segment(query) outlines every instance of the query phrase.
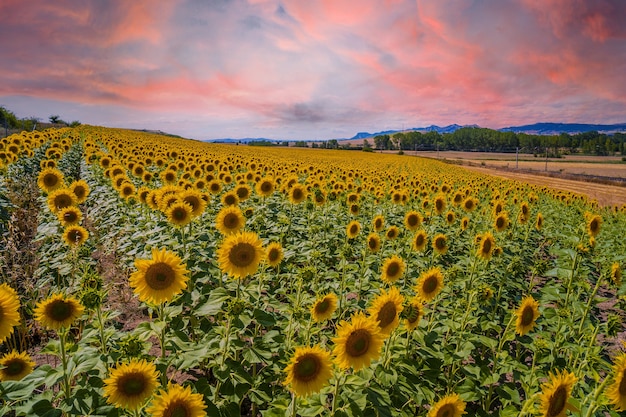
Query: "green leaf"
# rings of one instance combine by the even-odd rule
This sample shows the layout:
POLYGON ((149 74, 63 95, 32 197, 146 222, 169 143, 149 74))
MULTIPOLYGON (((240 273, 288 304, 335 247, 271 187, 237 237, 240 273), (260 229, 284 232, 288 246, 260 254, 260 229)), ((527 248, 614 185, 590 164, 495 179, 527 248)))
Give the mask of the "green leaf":
POLYGON ((211 292, 207 300, 207 302, 200 306, 195 312, 196 315, 201 316, 213 316, 219 313, 224 311, 222 307, 225 302, 230 298, 230 293, 224 288, 214 288, 211 292))

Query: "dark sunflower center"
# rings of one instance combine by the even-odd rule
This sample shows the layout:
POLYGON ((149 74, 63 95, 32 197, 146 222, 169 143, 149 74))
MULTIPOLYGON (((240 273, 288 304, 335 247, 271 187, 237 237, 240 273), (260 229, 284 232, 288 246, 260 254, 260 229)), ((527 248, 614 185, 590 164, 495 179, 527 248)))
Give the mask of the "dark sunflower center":
POLYGON ((526 306, 522 312, 521 317, 521 322, 523 326, 527 326, 533 323, 534 313, 532 307, 528 306, 526 306))
POLYGON ((211 190, 215 192, 219 191, 220 188, 218 184, 212 184, 211 186, 211 190))
POLYGON ((124 195, 127 196, 131 195, 132 193, 132 188, 130 187, 124 187, 123 192, 124 195))
POLYGON ((482 252, 483 254, 487 254, 491 252, 492 246, 491 240, 489 239, 485 239, 483 242, 482 248, 482 252))
POLYGON ((377 317, 378 322, 379 320, 379 327, 384 328, 390 324, 395 320, 397 313, 396 305, 392 302, 388 300, 379 311, 377 317))
POLYGON ((66 320, 72 316, 73 312, 73 305, 65 300, 56 300, 47 305, 46 315, 53 320, 58 322, 62 322, 66 320))
POLYGON ((269 182, 264 182, 261 184, 261 188, 262 192, 266 193, 271 191, 272 187, 272 184, 269 182))
POLYGON ((188 407, 187 403, 181 400, 177 400, 179 401, 174 401, 165 409, 163 413, 163 417, 192 417, 192 411, 188 407))
POLYGON ((77 243, 81 242, 83 239, 83 235, 81 231, 79 230, 73 230, 69 232, 68 236, 70 241, 77 243))
POLYGON ((368 241, 368 245, 370 249, 375 249, 377 246, 377 241, 373 238, 368 241))
POLYGON ((316 355, 310 354, 305 354, 298 360, 294 368, 295 378, 300 381, 305 382, 311 381, 316 378, 319 373, 321 366, 320 360, 316 355))
POLYGON ((415 239, 415 245, 419 247, 420 245, 421 247, 424 243, 424 236, 422 235, 417 235, 415 239))
POLYGON ((622 372, 621 380, 619 386, 619 392, 620 396, 626 396, 626 370, 622 372))
POLYGON ((298 188, 296 188, 295 190, 294 188, 292 195, 295 201, 296 200, 300 200, 303 196, 302 190, 298 188))
POLYGON ((60 194, 62 195, 57 196, 54 201, 55 205, 58 209, 60 209, 68 207, 72 204, 72 198, 64 194, 60 194))
POLYGON ((346 352, 349 356, 354 357, 358 357, 363 355, 367 353, 369 349, 371 339, 371 335, 369 331, 365 329, 357 329, 350 334, 346 343, 346 352))
POLYGON ((399 274, 400 270, 400 266, 397 262, 393 262, 389 264, 386 271, 388 276, 393 277, 397 276, 399 274))
POLYGON ((123 394, 127 396, 134 396, 141 395, 145 391, 146 387, 146 381, 144 375, 140 373, 131 373, 122 377, 118 384, 118 387, 123 394))
POLYGON ((66 222, 74 222, 76 221, 78 216, 77 215, 75 212, 70 211, 64 213, 63 217, 66 222))
POLYGON ((80 199, 84 198, 86 194, 86 190, 82 187, 75 187, 73 190, 74 194, 80 199))
POLYGON ((417 216, 413 215, 412 215, 407 218, 407 223, 412 227, 417 225, 418 224, 418 220, 417 216))
POLYGON ((590 229, 592 232, 596 232, 598 229, 599 228, 597 220, 592 220, 590 224, 590 229))
POLYGON ((233 205, 236 203, 235 196, 233 195, 226 195, 224 199, 225 204, 228 205, 233 205))
POLYGON ((175 273, 171 266, 162 262, 161 262, 150 265, 145 274, 145 279, 146 283, 151 289, 156 290, 162 290, 167 288, 171 286, 175 279, 175 273))
POLYGON ((224 226, 229 229, 234 229, 238 227, 239 225, 239 220, 238 216, 234 213, 228 213, 224 218, 224 226))
POLYGON ((382 221, 379 219, 377 219, 375 223, 375 227, 376 229, 380 229, 382 226, 382 221))
POLYGON ((474 205, 473 203, 474 202, 470 200, 465 203, 465 208, 468 209, 472 209, 474 205))
POLYGON ((194 197, 188 197, 183 200, 192 207, 192 210, 196 209, 200 204, 198 200, 194 197))
POLYGON ((394 230, 389 230, 387 234, 388 238, 392 239, 393 238, 397 235, 396 234, 394 230))
POLYGON ((244 268, 248 266, 253 262, 254 258, 255 250, 253 246, 248 243, 243 242, 239 243, 232 247, 229 253, 229 261, 237 267, 244 268))
POLYGON ((437 238, 435 242, 436 247, 440 250, 445 249, 446 245, 446 240, 443 238, 437 238))
POLYGON ((50 187, 55 186, 58 182, 59 181, 57 176, 54 174, 46 174, 43 179, 43 183, 48 187, 50 187))
POLYGON ((5 363, 5 367, 4 372, 9 375, 11 375, 9 376, 18 375, 22 373, 25 367, 25 363, 20 359, 13 359, 15 360, 11 360, 7 363, 5 363))
POLYGON ((500 217, 499 216, 496 220, 496 226, 499 230, 500 229, 504 227, 504 218, 500 217))
POLYGON ((350 234, 355 235, 358 233, 358 226, 356 225, 352 225, 350 228, 350 234))
POLYGON ((272 248, 269 252, 268 254, 268 258, 270 262, 273 262, 278 260, 279 258, 279 252, 276 248, 272 248))
POLYGON ((448 214, 447 216, 447 220, 448 222, 452 222, 454 219, 454 215, 452 214, 448 214))
POLYGON ((407 319, 409 323, 415 323, 419 318, 419 309, 414 306, 410 306, 407 313, 406 318, 407 319))
POLYGON ((325 298, 325 299, 320 302, 316 305, 315 311, 319 314, 322 314, 329 310, 330 304, 329 300, 325 298))
POLYGON ((172 217, 176 220, 177 220, 181 221, 186 219, 187 217, 187 212, 184 208, 180 207, 179 208, 175 208, 172 212, 172 217))
POLYGON ((566 405, 567 399, 567 392, 565 387, 559 386, 550 398, 548 411, 546 415, 549 417, 556 416, 560 415, 566 405))
POLYGON ((428 276, 424 281, 422 288, 423 288, 424 293, 429 294, 433 292, 437 289, 438 283, 438 281, 436 277, 432 276, 428 276))
POLYGON ((446 404, 438 410, 437 415, 436 417, 453 417, 455 413, 455 406, 452 404, 446 404))
POLYGON ((437 200, 435 206, 436 206, 436 210, 441 211, 443 208, 443 202, 441 200, 437 200))

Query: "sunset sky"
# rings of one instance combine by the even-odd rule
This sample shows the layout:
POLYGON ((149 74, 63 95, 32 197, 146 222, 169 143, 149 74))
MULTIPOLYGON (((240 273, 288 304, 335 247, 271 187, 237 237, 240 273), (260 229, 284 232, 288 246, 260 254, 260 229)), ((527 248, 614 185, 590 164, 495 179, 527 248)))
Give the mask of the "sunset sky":
POLYGON ((475 124, 491 128, 542 122, 625 123, 626 111, 626 1, 618 0, 380 0, 283 0, 215 0, 209 1, 157 0, 1 0, 0 5, 0 104, 21 117, 35 116, 46 122, 51 114, 66 120, 101 126, 156 129, 196 139, 259 137, 278 139, 323 139, 352 137, 356 132, 451 124, 475 124))

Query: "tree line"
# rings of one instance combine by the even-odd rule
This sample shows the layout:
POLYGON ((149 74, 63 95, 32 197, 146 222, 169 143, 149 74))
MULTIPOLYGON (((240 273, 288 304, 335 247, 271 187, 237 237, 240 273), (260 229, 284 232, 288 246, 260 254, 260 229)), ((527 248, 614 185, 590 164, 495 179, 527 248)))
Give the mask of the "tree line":
MULTIPOLYGON (((31 131, 38 128, 36 127, 41 123, 41 119, 37 117, 18 118, 14 113, 3 106, 0 106, 0 132, 8 135, 9 130, 31 131), (1 132, 2 128, 5 132, 1 132)), ((67 122, 61 119, 59 115, 51 115, 49 118, 49 123, 56 126, 64 126, 75 127, 82 124, 78 121, 67 122)))
POLYGON ((517 152, 535 154, 543 154, 547 152, 553 156, 558 156, 563 153, 579 153, 601 155, 623 154, 626 140, 626 133, 615 133, 610 135, 593 131, 574 134, 562 133, 558 135, 541 135, 494 130, 486 128, 472 127, 463 127, 452 133, 441 133, 434 131, 424 132, 412 131, 378 135, 373 138, 376 150, 412 150, 416 151, 439 150, 496 152, 517 152))

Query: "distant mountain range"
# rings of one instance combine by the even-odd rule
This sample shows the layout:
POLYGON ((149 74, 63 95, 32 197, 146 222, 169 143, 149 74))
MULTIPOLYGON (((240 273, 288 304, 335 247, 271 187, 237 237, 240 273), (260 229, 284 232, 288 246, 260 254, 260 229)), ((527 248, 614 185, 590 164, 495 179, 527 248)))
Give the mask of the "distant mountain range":
MULTIPOLYGON (((626 123, 605 125, 605 124, 556 123, 555 123, 537 123, 527 125, 506 127, 496 130, 530 134, 549 135, 557 135, 561 133, 573 134, 594 131, 609 134, 619 132, 626 132, 626 123)), ((373 133, 367 132, 359 132, 351 138, 335 139, 339 141, 364 139, 386 134, 391 135, 395 133, 410 131, 428 132, 433 131, 443 134, 448 133, 452 133, 459 129, 469 127, 479 128, 479 125, 464 125, 452 124, 443 127, 435 125, 424 127, 409 128, 401 130, 387 130, 373 133)), ((243 138, 239 139, 225 138, 208 140, 208 142, 229 143, 240 143, 245 144, 257 141, 281 142, 287 139, 251 138, 243 138)))

